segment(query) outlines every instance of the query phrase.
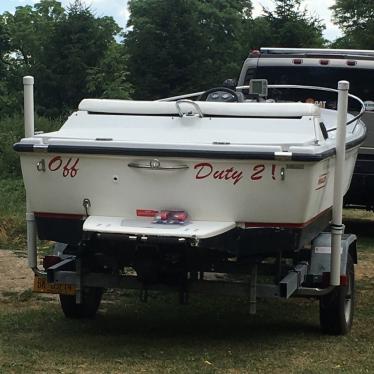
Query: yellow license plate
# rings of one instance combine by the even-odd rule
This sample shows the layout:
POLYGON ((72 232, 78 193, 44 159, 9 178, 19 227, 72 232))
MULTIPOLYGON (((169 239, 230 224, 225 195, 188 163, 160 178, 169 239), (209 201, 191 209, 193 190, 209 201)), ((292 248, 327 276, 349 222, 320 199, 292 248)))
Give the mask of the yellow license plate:
POLYGON ((62 294, 67 295, 75 295, 76 291, 75 287, 74 286, 70 284, 60 283, 48 283, 46 278, 40 277, 36 275, 35 275, 34 279, 34 283, 33 292, 42 293, 62 294))

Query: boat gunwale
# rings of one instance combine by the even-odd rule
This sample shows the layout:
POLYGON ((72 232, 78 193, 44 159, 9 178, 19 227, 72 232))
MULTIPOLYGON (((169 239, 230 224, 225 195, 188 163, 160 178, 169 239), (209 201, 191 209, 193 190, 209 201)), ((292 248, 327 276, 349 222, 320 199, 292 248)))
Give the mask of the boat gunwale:
MULTIPOLYGON (((24 143, 19 142, 13 145, 14 150, 21 153, 41 152, 46 153, 80 154, 97 155, 139 156, 172 157, 186 157, 193 158, 216 159, 245 160, 257 160, 261 159, 268 160, 276 160, 280 158, 277 152, 231 151, 223 151, 176 149, 138 148, 131 148, 100 146, 85 146, 63 145, 46 145, 42 152, 33 146, 36 144, 24 143)), ((322 152, 312 154, 295 152, 291 153, 289 159, 293 161, 321 161, 336 154, 336 148, 334 147, 322 152)), ((366 136, 366 130, 361 136, 346 143, 346 151, 359 146, 366 136)))

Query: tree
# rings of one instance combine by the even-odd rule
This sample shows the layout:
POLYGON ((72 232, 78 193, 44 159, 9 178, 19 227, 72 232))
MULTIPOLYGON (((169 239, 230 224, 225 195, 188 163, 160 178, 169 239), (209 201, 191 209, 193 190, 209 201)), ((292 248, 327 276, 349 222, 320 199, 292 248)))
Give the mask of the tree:
POLYGON ((243 37, 243 24, 251 14, 252 4, 250 0, 213 0, 209 1, 193 0, 131 0, 129 6, 131 15, 128 24, 129 30, 126 35, 125 45, 129 58, 128 64, 130 73, 130 77, 135 89, 135 98, 152 99, 177 94, 188 91, 201 90, 217 85, 221 85, 224 79, 237 76, 244 57, 248 51, 244 51, 241 44, 243 37))
POLYGON ((38 62, 42 55, 56 24, 66 16, 60 2, 53 0, 41 0, 40 3, 35 4, 34 8, 30 6, 17 7, 14 15, 6 11, 2 16, 2 21, 6 25, 10 38, 10 47, 12 51, 11 59, 19 66, 23 66, 26 70, 38 62))
POLYGON ((97 66, 88 69, 87 84, 87 91, 90 96, 115 99, 130 99, 133 92, 133 88, 128 79, 129 72, 128 74, 126 67, 128 57, 127 56, 123 47, 116 43, 112 43, 97 66))
POLYGON ((76 107, 80 100, 88 95, 87 84, 89 70, 99 65, 107 50, 115 41, 115 36, 121 30, 111 17, 96 18, 88 7, 84 6, 80 1, 75 1, 68 9, 65 17, 56 24, 49 38, 49 48, 45 50, 40 66, 48 75, 40 82, 40 96, 43 106, 42 110, 49 114, 54 115, 62 111, 76 107))
POLYGON ((2 23, 0 18, 0 116, 5 114, 9 114, 13 112, 16 105, 16 103, 13 97, 9 95, 8 86, 7 82, 8 82, 10 74, 10 67, 7 59, 10 49, 10 36, 5 24, 2 23))
POLYGON ((265 15, 263 21, 268 23, 267 33, 268 44, 277 47, 293 47, 297 48, 316 47, 322 47, 325 42, 322 33, 325 27, 319 19, 308 14, 307 9, 301 9, 302 0, 273 0, 275 7, 274 11, 263 8, 265 15))
MULTIPOLYGON (((6 40, 5 35, 9 35, 7 53, 3 56, 7 64, 7 77, 6 81, 8 98, 15 98, 21 109, 22 95, 22 75, 35 75, 35 96, 38 113, 49 116, 59 116, 63 112, 75 108, 81 99, 89 95, 105 96, 116 92, 116 96, 127 97, 131 88, 126 80, 126 60, 123 54, 119 53, 120 48, 115 38, 121 30, 112 17, 96 17, 91 9, 78 0, 74 2, 65 10, 59 1, 53 0, 42 0, 33 6, 17 7, 14 15, 6 11, 0 18, 0 25, 5 29, 6 33, 2 33, 0 27, 0 58, 2 45, 6 40), (109 61, 112 57, 117 60, 113 63, 109 61)), ((3 89, 0 78, 0 100, 3 89)))
POLYGON ((329 9, 332 9, 335 23, 344 31, 345 35, 337 40, 334 44, 335 47, 345 48, 374 49, 374 0, 337 0, 335 4, 329 9))
POLYGON ((6 64, 4 58, 5 55, 9 52, 10 48, 10 38, 9 33, 6 27, 6 25, 1 22, 0 23, 0 61, 2 64, 6 64))

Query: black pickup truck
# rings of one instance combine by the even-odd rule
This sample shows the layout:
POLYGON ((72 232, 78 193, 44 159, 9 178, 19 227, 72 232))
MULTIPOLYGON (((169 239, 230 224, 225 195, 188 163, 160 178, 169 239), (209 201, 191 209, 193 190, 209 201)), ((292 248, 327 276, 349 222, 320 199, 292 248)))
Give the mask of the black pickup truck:
MULTIPOLYGON (((267 79, 269 84, 286 84, 319 86, 336 88, 339 80, 349 80, 351 93, 359 97, 365 102, 366 111, 363 118, 368 130, 367 137, 359 152, 350 188, 345 197, 345 204, 349 206, 365 208, 369 210, 374 210, 374 50, 311 49, 286 48, 263 48, 252 51, 244 63, 239 79, 238 86, 248 85, 251 79, 267 79)), ((325 92, 317 93, 318 97, 310 98, 310 91, 294 90, 282 90, 282 92, 273 92, 272 97, 276 96, 279 101, 296 100, 304 101, 311 99, 328 108, 336 108, 336 96, 331 93, 325 92)), ((349 103, 351 113, 360 110, 353 101, 349 103)))

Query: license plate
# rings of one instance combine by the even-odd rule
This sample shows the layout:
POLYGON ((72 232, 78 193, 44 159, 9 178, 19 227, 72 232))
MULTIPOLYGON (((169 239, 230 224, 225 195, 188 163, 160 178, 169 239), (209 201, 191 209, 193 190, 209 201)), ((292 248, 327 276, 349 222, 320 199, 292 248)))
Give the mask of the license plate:
POLYGON ((62 294, 67 295, 75 295, 76 291, 75 286, 71 285, 72 284, 58 283, 48 283, 46 279, 47 278, 40 277, 36 275, 35 275, 34 279, 34 283, 33 292, 42 293, 62 294))

